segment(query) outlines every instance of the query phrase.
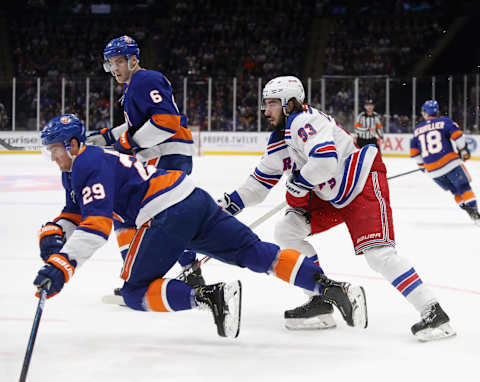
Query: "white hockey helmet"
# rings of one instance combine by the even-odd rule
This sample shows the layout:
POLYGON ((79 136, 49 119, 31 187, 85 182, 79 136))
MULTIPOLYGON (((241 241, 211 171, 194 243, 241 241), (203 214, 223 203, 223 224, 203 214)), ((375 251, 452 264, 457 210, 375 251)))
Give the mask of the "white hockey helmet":
POLYGON ((305 92, 301 81, 297 77, 291 76, 281 76, 273 79, 268 82, 265 86, 263 90, 263 102, 267 99, 280 99, 281 101, 283 111, 285 115, 288 115, 286 108, 290 99, 295 99, 301 104, 303 104, 305 97, 305 92))

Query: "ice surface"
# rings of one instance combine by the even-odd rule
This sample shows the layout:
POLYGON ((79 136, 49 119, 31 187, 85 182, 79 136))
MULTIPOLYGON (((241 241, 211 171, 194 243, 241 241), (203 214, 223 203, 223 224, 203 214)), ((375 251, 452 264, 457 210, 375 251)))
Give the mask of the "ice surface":
MULTIPOLYGON (((410 333, 410 327, 420 316, 394 288, 372 271, 362 257, 355 257, 346 227, 342 225, 311 239, 317 249, 322 266, 330 277, 363 285, 366 289, 369 312, 369 327, 365 330, 349 328, 335 311, 338 327, 332 330, 300 332, 287 331, 283 326, 283 311, 306 301, 303 292, 272 277, 223 264, 213 260, 206 264, 203 272, 208 283, 241 279, 244 289, 242 328, 237 340, 218 338, 210 313, 203 311, 191 311, 167 314, 138 312, 101 303, 101 297, 120 285, 121 259, 114 240, 110 240, 74 277, 61 293, 46 303, 28 375, 29 381, 257 381, 420 381, 477 381, 480 356, 480 276, 480 231, 455 204, 452 197, 421 172, 391 180, 390 187, 398 252, 411 260, 424 282, 435 291, 458 333, 458 337, 431 343, 419 343, 410 333)), ((57 169, 37 155, 2 155, 0 159, 0 238, 0 381, 18 381, 37 302, 32 284, 35 274, 42 264, 38 255, 37 232, 42 223, 55 217, 61 209, 64 198, 57 169)), ((259 158, 254 156, 210 157, 195 158, 194 177, 197 183, 215 197, 231 191, 249 175, 259 158)), ((282 201, 284 185, 279 185, 261 205, 242 212, 238 218, 248 224, 282 201)), ((390 176, 415 168, 415 162, 405 158, 385 158, 390 176)), ((255 230, 265 240, 273 240, 273 228, 280 213, 255 230)), ((480 162, 468 162, 474 190, 480 194, 480 162)), ((180 268, 174 267, 168 276, 176 276, 180 268)))

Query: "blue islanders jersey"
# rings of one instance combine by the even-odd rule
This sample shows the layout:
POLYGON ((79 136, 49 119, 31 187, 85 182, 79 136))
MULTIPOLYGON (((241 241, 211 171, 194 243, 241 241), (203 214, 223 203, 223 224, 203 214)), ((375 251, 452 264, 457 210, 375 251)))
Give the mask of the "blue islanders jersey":
POLYGON ((452 170, 461 164, 458 154, 454 148, 452 142, 452 140, 457 148, 465 146, 465 138, 457 123, 447 117, 439 117, 437 118, 429 119, 417 125, 414 130, 414 135, 411 140, 410 149, 410 156, 416 159, 417 163, 424 166, 426 171, 434 178, 444 175, 452 170))
POLYGON ((129 132, 140 147, 148 149, 139 152, 142 161, 156 157, 173 154, 179 154, 191 156, 195 153, 191 131, 188 129, 186 116, 180 113, 174 100, 172 87, 167 78, 160 72, 142 69, 138 71, 133 75, 129 84, 124 86, 123 93, 123 102, 125 118, 129 132))
POLYGON ((62 173, 62 182, 66 192, 66 205, 58 219, 68 219, 76 224, 76 228, 70 236, 61 251, 66 253, 80 265, 107 241, 111 231, 114 218, 133 226, 140 227, 160 212, 171 206, 180 202, 192 193, 195 187, 192 181, 181 171, 168 171, 151 167, 145 168, 140 161, 135 158, 109 149, 92 146, 84 146, 74 161, 71 173, 62 173))

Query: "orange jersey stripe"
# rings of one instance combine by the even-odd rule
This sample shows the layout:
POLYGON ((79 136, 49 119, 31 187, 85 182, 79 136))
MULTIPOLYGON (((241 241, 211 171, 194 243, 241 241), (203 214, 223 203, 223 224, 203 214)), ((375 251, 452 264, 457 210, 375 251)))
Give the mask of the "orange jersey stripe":
POLYGON ((177 171, 171 170, 173 171, 168 171, 168 174, 159 176, 151 179, 149 183, 149 188, 142 201, 146 200, 148 198, 158 192, 172 185, 183 175, 183 171, 177 171))
POLYGON ((382 126, 380 123, 376 125, 376 129, 381 129, 382 127, 382 126))
POLYGON ((355 123, 354 127, 360 127, 363 125, 360 123, 355 123))
POLYGON ((410 151, 410 157, 413 157, 419 155, 420 153, 419 149, 415 148, 411 148, 410 151))
POLYGON ((433 171, 438 169, 442 167, 452 160, 457 159, 459 158, 457 153, 453 152, 450 152, 438 160, 434 162, 430 163, 425 163, 425 169, 428 171, 433 171))
POLYGON ((162 290, 167 281, 167 280, 162 278, 153 281, 149 286, 146 292, 145 297, 148 306, 152 311, 161 312, 167 312, 171 311, 167 308, 168 302, 163 300, 167 298, 166 294, 163 296, 162 290))
POLYGON ((187 140, 193 140, 193 138, 190 130, 180 125, 180 116, 176 115, 162 114, 156 114, 151 117, 154 123, 158 125, 177 132, 170 138, 178 139, 187 140))
POLYGON ((276 265, 274 271, 277 277, 286 282, 289 283, 292 272, 297 262, 297 261, 301 254, 297 250, 287 249, 281 251, 276 265))
POLYGON ((144 234, 146 229, 150 227, 150 221, 147 221, 142 227, 136 231, 132 240, 127 254, 125 258, 121 276, 123 280, 127 281, 130 276, 131 271, 134 262, 144 234))
POLYGON ((452 134, 451 135, 451 139, 455 140, 462 136, 463 135, 462 131, 458 130, 457 130, 452 134))
POLYGON ((110 234, 113 223, 112 218, 108 218, 103 216, 90 216, 80 222, 80 227, 88 228, 89 230, 93 230, 101 232, 108 237, 110 234))
POLYGON ((137 231, 136 228, 127 228, 117 231, 116 230, 116 235, 118 244, 120 248, 128 245, 131 243, 137 231))
POLYGON ((160 159, 159 157, 155 157, 157 158, 153 158, 147 161, 147 166, 150 165, 157 167, 158 164, 160 159))
POLYGON ((73 222, 74 224, 79 225, 82 219, 80 214, 71 213, 63 212, 57 217, 52 221, 57 222, 58 220, 65 219, 73 222))

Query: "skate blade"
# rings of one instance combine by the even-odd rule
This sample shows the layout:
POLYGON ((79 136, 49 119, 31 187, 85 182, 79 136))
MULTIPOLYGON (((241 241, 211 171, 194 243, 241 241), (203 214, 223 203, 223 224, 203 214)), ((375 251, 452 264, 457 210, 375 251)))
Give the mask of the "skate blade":
POLYGON ((226 337, 234 338, 238 337, 240 330, 241 316, 242 288, 241 283, 238 279, 237 281, 225 285, 224 290, 224 298, 228 311, 226 309, 224 322, 223 324, 224 328, 224 333, 226 337))
POLYGON ((352 305, 353 310, 352 314, 353 322, 353 327, 367 328, 368 324, 368 316, 367 309, 365 292, 363 287, 359 286, 349 286, 347 293, 348 297, 352 305))
POLYGON ((106 304, 118 305, 121 306, 126 307, 126 306, 125 302, 122 296, 116 295, 106 295, 102 297, 102 302, 106 304))
POLYGON ((451 337, 456 335, 456 331, 452 328, 448 322, 443 324, 436 328, 429 328, 419 331, 415 335, 419 341, 423 342, 427 342, 446 338, 451 337))
POLYGON ((336 327, 336 323, 333 317, 333 314, 324 314, 309 318, 293 318, 285 319, 285 325, 286 329, 291 330, 318 330, 334 328, 336 327))

